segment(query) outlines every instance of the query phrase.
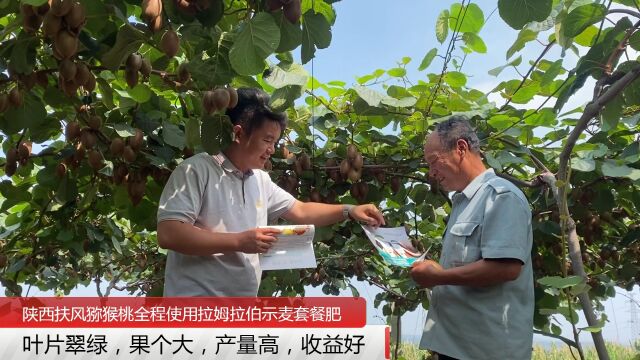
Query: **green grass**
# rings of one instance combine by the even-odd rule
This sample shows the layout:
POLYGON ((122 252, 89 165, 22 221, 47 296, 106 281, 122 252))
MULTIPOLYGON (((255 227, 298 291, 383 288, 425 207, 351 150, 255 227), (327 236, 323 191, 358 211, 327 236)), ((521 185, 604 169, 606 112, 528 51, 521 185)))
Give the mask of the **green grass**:
MULTIPOLYGON (((572 360, 573 358, 567 346, 553 346, 550 348, 546 348, 539 346, 534 346, 532 360, 572 360)), ((625 346, 614 343, 607 343, 609 354, 611 360, 640 360, 640 341, 638 341, 632 346, 625 346)), ((419 350, 416 344, 408 343, 402 343, 399 350, 398 360, 423 360, 432 358, 429 351, 419 350)), ((594 347, 585 347, 585 359, 590 360, 598 360, 597 354, 594 347)), ((574 350, 574 355, 579 359, 578 353, 574 350)), ((394 349, 392 347, 392 358, 394 349)))

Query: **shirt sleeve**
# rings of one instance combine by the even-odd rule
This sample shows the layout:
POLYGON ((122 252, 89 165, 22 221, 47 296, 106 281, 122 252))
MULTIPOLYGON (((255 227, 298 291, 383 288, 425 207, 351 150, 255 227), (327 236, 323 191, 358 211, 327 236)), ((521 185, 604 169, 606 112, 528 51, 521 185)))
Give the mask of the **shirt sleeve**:
POLYGON ((270 220, 278 218, 291 209, 295 203, 296 199, 291 195, 272 181, 268 174, 264 173, 265 189, 267 194, 268 210, 268 217, 270 220))
POLYGON ((187 161, 181 163, 172 173, 160 196, 157 218, 158 223, 165 220, 176 220, 191 224, 195 223, 199 215, 206 186, 206 173, 198 161, 187 161))
POLYGON ((494 193, 488 201, 485 211, 481 241, 481 248, 482 258, 488 259, 507 258, 517 259, 525 264, 530 255, 531 247, 530 241, 531 225, 531 214, 527 205, 512 192, 494 193))

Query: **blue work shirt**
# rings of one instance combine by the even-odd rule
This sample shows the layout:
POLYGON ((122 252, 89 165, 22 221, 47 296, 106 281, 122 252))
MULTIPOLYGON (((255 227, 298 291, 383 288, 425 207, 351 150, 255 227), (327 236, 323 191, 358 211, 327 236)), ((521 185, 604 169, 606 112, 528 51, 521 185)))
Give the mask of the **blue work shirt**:
POLYGON ((420 346, 459 359, 530 359, 532 350, 534 300, 533 275, 531 262, 532 234, 531 213, 528 201, 522 192, 510 182, 495 175, 494 170, 490 169, 477 176, 462 192, 455 193, 452 198, 452 209, 444 237, 440 264, 446 269, 465 265, 484 259, 510 258, 520 260, 524 264, 517 279, 496 285, 483 287, 447 285, 435 286, 432 291, 431 303, 420 346))

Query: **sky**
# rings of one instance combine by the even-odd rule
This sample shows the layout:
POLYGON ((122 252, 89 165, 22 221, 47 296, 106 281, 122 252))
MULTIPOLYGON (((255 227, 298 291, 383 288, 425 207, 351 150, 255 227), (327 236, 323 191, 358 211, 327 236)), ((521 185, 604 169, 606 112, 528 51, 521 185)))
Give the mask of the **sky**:
MULTIPOLYGON (((418 72, 417 68, 425 54, 435 46, 443 54, 446 46, 438 43, 435 37, 435 20, 442 9, 449 8, 453 1, 403 0, 399 1, 377 0, 343 0, 334 4, 338 18, 332 29, 333 36, 330 48, 317 50, 314 62, 306 64, 305 68, 323 83, 335 80, 345 81, 348 85, 354 84, 356 77, 368 74, 378 68, 385 69, 394 68, 403 56, 411 57, 412 61, 407 67, 409 80, 425 79, 427 72, 439 73, 442 66, 442 58, 436 58, 426 72, 418 72)), ((480 33, 488 48, 486 54, 472 54, 466 59, 463 71, 469 75, 468 86, 488 91, 505 79, 515 78, 516 72, 506 68, 498 79, 488 74, 488 70, 506 64, 505 53, 517 36, 517 32, 506 25, 499 16, 495 7, 496 1, 478 2, 486 17, 495 10, 480 33)), ((604 328, 605 339, 628 345, 633 339, 640 339, 639 324, 629 322, 633 305, 640 314, 640 307, 631 304, 626 296, 632 296, 640 303, 640 292, 637 286, 632 293, 617 289, 622 294, 604 304, 610 321, 604 328)), ((403 341, 417 341, 426 317, 426 311, 420 309, 403 317, 403 341)), ((357 284, 360 293, 368 302, 368 323, 381 325, 385 320, 380 309, 373 309, 372 304, 378 289, 364 284, 357 284)), ((535 59, 544 46, 533 41, 521 52, 524 64, 535 59)), ((588 101, 588 91, 582 91, 570 100, 565 109, 571 109, 588 101)), ((77 296, 96 296, 95 288, 81 288, 71 294, 77 296)), ((570 68, 577 59, 568 53, 565 66, 570 68)), ((308 295, 323 295, 319 288, 308 288, 308 295)), ((505 101, 498 96, 489 98, 501 106, 505 101)), ((570 327, 564 324, 563 335, 570 337, 570 327)), ((28 295, 51 295, 33 289, 28 295)), ((580 338, 586 343, 590 342, 590 335, 584 333, 580 338)), ((556 59, 559 55, 558 51, 549 53, 549 58, 556 59)), ((546 343, 546 339, 536 336, 536 343, 546 343)), ((352 292, 346 291, 342 294, 349 297, 352 292)), ((526 65, 522 65, 521 70, 526 72, 526 65)), ((5 293, 0 286, 0 294, 5 293)))

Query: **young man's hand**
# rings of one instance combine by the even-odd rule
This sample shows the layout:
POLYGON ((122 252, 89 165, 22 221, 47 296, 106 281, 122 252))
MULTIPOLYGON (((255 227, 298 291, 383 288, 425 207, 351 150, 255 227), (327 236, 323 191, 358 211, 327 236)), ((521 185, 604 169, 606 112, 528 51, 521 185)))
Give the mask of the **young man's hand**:
POLYGON ((374 227, 378 227, 385 224, 383 216, 380 210, 375 206, 371 204, 366 204, 353 207, 349 210, 349 214, 352 219, 358 221, 365 222, 369 225, 374 227))
POLYGON ((281 230, 270 228, 257 228, 238 233, 238 251, 246 253, 266 253, 277 239, 274 235, 281 233, 281 230))
POLYGON ((439 281, 439 275, 442 275, 443 269, 440 264, 432 260, 426 260, 424 261, 418 261, 414 262, 410 270, 410 274, 413 279, 420 287, 427 288, 432 288, 433 286, 440 285, 439 281))

